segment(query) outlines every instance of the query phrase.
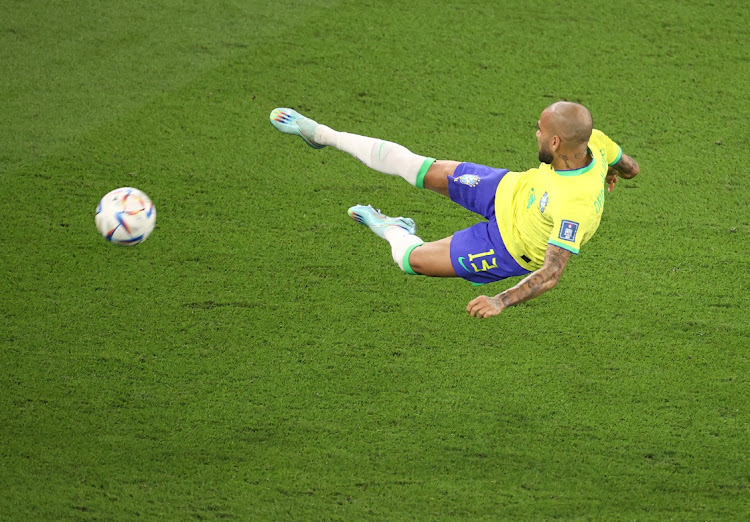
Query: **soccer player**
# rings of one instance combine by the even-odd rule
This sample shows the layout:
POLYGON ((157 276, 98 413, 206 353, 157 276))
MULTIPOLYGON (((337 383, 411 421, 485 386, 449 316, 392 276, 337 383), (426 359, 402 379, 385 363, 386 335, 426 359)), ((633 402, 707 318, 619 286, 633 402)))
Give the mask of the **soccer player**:
POLYGON ((516 276, 525 276, 518 284, 492 297, 482 295, 468 303, 467 310, 474 317, 486 318, 497 315, 506 308, 532 299, 556 286, 571 257, 591 238, 599 226, 604 205, 605 189, 613 190, 618 177, 629 179, 639 174, 639 165, 603 132, 594 129, 590 112, 582 105, 561 100, 544 109, 537 123, 538 154, 540 166, 523 172, 513 172, 472 163, 442 160, 417 155, 400 145, 379 139, 336 131, 287 108, 274 109, 270 116, 271 124, 281 132, 300 136, 310 146, 316 149, 331 146, 351 154, 369 167, 385 174, 400 176, 412 185, 442 194, 467 209, 483 216, 486 220, 438 241, 425 242, 417 236, 414 221, 408 218, 387 216, 370 206, 357 205, 349 208, 348 215, 390 243, 394 261, 407 274, 441 277, 460 277, 478 285, 516 276))

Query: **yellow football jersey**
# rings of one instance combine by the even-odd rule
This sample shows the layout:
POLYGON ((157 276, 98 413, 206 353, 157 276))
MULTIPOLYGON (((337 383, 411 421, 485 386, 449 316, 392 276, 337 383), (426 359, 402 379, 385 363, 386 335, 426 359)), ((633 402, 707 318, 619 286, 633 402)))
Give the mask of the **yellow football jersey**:
POLYGON ((605 181, 608 167, 618 162, 622 155, 621 147, 600 131, 594 128, 588 146, 593 159, 589 165, 580 169, 567 171, 556 171, 548 164, 542 163, 539 167, 523 172, 508 172, 499 184, 495 200, 496 212, 499 230, 508 251, 519 264, 528 270, 536 270, 542 266, 548 244, 552 244, 578 254, 580 247, 591 238, 599 226, 603 209, 606 188, 605 181))

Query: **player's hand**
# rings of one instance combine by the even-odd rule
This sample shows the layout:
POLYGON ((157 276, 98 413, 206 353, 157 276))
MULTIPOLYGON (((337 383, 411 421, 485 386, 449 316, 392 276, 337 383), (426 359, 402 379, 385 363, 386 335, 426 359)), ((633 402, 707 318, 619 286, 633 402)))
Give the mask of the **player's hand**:
POLYGON ((618 179, 618 171, 610 166, 605 180, 608 186, 608 192, 612 192, 614 189, 618 179))
POLYGON ((482 295, 470 301, 467 307, 467 310, 472 317, 485 318, 495 316, 501 313, 504 308, 498 297, 489 297, 482 295))

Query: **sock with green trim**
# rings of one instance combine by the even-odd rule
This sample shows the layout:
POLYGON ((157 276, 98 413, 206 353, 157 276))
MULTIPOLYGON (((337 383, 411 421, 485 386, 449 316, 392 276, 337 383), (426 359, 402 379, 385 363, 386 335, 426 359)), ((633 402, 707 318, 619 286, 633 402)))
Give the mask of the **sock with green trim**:
POLYGON ((415 154, 404 147, 395 143, 365 136, 336 131, 319 123, 315 128, 313 141, 319 144, 331 146, 348 153, 355 157, 367 166, 384 174, 400 176, 414 186, 420 186, 419 182, 423 181, 425 170, 422 166, 429 161, 427 168, 436 160, 415 154))
POLYGON ((387 227, 383 237, 388 241, 391 246, 392 252, 392 256, 397 265, 405 272, 412 275, 417 275, 411 268, 408 262, 408 256, 414 248, 424 243, 422 239, 415 235, 410 234, 407 230, 397 226, 387 227))

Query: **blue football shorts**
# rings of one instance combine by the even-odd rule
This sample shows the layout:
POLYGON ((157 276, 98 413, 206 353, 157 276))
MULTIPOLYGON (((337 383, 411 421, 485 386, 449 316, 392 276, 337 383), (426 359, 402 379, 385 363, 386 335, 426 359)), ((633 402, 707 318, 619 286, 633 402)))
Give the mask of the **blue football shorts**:
POLYGON ((456 169, 453 176, 448 177, 450 198, 454 202, 488 220, 455 233, 451 241, 450 254, 452 265, 458 276, 478 285, 494 282, 510 277, 526 275, 530 272, 519 265, 507 251, 499 231, 495 213, 495 197, 498 185, 508 170, 494 168, 472 163, 461 163, 456 169))

